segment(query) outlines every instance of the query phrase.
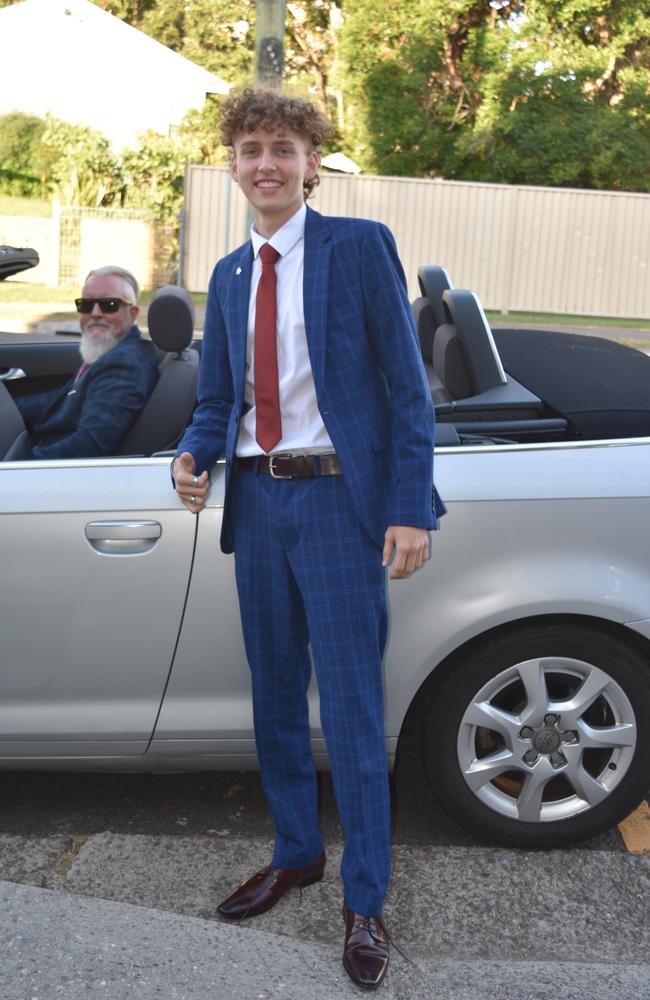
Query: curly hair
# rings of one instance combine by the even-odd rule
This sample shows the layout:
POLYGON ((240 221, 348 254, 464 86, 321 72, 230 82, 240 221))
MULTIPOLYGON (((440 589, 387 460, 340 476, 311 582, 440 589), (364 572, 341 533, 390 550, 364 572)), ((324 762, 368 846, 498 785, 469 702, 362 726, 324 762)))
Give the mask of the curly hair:
MULTIPOLYGON (((284 95, 273 90, 249 87, 237 92, 232 92, 223 100, 220 125, 221 141, 233 152, 236 135, 262 129, 269 132, 279 129, 294 132, 310 143, 313 150, 318 153, 321 146, 332 134, 334 130, 325 115, 306 99, 284 95)), ((305 178, 303 186, 306 199, 319 183, 318 174, 311 178, 305 178)))

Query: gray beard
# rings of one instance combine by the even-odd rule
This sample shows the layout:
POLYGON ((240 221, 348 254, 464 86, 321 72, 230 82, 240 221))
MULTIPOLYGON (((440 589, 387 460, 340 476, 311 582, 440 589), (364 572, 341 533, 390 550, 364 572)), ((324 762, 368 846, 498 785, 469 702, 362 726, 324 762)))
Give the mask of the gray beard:
POLYGON ((117 336, 113 334, 105 334, 98 338, 87 332, 82 332, 79 349, 82 359, 86 364, 91 365, 121 341, 122 336, 117 336))

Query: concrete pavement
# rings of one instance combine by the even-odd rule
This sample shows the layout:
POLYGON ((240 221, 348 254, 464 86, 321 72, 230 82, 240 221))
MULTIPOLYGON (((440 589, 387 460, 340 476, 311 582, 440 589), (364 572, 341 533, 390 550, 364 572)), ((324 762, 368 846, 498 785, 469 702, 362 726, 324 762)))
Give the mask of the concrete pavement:
MULTIPOLYGON (((4 1000, 74 1000, 99 997, 116 1000, 332 1000, 359 995, 343 972, 340 960, 342 937, 339 841, 328 843, 328 870, 322 883, 287 895, 273 911, 235 927, 210 919, 216 901, 240 879, 268 861, 270 846, 264 839, 100 833, 81 838, 0 836, 0 948, 0 997, 4 1000)), ((393 949, 392 967, 379 996, 392 1000, 621 1000, 650 996, 650 857, 609 850, 575 849, 550 852, 528 852, 486 847, 436 847, 398 845, 394 849, 394 877, 385 912, 388 929, 409 960, 393 949)))

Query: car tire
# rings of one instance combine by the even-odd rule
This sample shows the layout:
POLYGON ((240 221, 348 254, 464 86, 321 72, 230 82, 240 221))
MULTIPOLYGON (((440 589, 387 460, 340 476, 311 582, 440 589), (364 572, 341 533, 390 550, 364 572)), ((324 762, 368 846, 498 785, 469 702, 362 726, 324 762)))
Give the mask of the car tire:
POLYGON ((650 664, 633 640, 626 641, 597 626, 538 621, 475 643, 452 663, 442 682, 434 686, 421 718, 420 747, 424 771, 442 807, 463 827, 480 838, 506 846, 541 848, 563 846, 605 831, 632 811, 646 792, 650 775, 650 664))

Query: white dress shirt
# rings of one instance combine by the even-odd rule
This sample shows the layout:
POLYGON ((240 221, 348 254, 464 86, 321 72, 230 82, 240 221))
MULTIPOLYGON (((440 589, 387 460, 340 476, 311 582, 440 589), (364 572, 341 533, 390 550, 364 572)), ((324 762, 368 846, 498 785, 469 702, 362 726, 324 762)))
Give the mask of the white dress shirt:
POLYGON ((306 208, 304 204, 270 239, 260 236, 252 227, 251 238, 254 254, 251 278, 247 337, 245 400, 250 407, 241 421, 236 454, 241 457, 265 454, 255 438, 256 415, 254 389, 254 334, 257 288, 261 273, 260 247, 268 242, 281 256, 276 265, 277 337, 279 392, 282 427, 282 437, 271 453, 288 452, 301 454, 332 453, 334 449, 319 412, 306 338, 303 301, 304 241, 306 208))

